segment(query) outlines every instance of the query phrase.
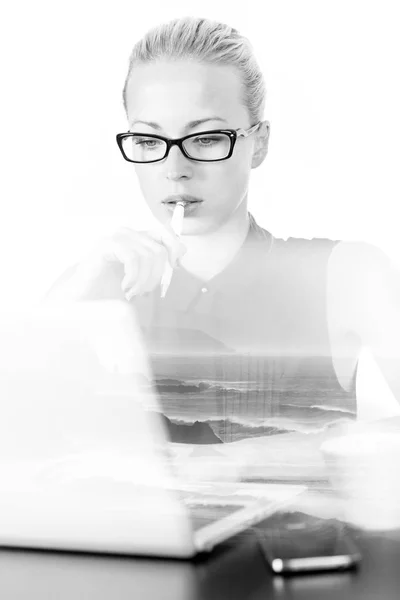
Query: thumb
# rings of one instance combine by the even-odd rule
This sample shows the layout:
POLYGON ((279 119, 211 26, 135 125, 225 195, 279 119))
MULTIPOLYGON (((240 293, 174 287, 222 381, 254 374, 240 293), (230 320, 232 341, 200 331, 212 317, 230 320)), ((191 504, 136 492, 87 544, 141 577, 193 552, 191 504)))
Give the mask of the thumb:
POLYGON ((173 245, 172 245, 168 251, 169 262, 174 269, 177 265, 178 261, 186 254, 187 248, 183 242, 178 238, 177 238, 173 245))
POLYGON ((187 251, 187 247, 185 245, 182 241, 180 237, 175 234, 172 229, 167 226, 151 232, 152 237, 162 244, 166 249, 168 253, 168 259, 172 267, 175 268, 177 261, 181 259, 187 251))

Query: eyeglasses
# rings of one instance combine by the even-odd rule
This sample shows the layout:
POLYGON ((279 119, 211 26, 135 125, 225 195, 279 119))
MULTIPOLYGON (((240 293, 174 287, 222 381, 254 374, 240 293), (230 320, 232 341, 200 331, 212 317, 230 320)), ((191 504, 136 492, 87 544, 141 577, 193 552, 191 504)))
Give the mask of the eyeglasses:
POLYGON ((202 162, 213 162, 225 160, 231 157, 238 137, 247 137, 257 130, 262 122, 259 122, 247 130, 241 129, 226 129, 210 130, 193 134, 177 139, 170 139, 157 135, 151 135, 133 132, 121 133, 116 136, 117 143, 125 160, 135 163, 151 163, 161 161, 167 157, 172 146, 177 145, 186 158, 202 162))

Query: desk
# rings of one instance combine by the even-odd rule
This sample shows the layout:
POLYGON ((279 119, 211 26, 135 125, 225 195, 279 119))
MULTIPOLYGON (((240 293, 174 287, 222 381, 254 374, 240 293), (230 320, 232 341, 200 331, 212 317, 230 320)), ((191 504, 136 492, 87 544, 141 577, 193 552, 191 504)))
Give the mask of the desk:
MULTIPOLYGON (((199 557, 192 561, 185 561, 39 551, 0 549, 0 598, 16 600, 129 600, 267 600, 272 599, 313 600, 397 600, 400 596, 400 528, 383 534, 353 529, 353 536, 364 557, 359 570, 319 575, 304 575, 286 579, 272 574, 261 553, 254 531, 247 531, 215 549, 210 555, 199 557)), ((328 490, 320 486, 297 500, 295 508, 320 516, 340 516, 340 508, 328 490)))
POLYGON ((381 534, 354 531, 354 538, 363 554, 363 561, 359 571, 297 577, 288 579, 273 575, 267 566, 260 551, 253 531, 248 531, 222 545, 210 554, 190 562, 185 561, 66 553, 0 549, 0 597, 13 599, 100 600, 106 599, 135 600, 263 600, 271 599, 316 600, 338 599, 343 600, 398 600, 400 591, 400 531, 381 534))

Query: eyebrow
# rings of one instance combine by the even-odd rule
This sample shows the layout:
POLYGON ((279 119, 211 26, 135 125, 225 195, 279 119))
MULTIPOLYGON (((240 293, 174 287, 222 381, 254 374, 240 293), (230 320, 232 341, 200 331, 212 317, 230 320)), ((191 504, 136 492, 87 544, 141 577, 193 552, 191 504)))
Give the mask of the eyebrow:
MULTIPOLYGON (((206 118, 202 119, 199 119, 191 121, 185 125, 184 130, 189 130, 209 121, 218 121, 227 123, 226 119, 216 116, 206 118)), ((152 121, 134 120, 131 125, 131 130, 134 125, 139 123, 142 124, 147 125, 159 131, 163 129, 158 123, 152 121)))

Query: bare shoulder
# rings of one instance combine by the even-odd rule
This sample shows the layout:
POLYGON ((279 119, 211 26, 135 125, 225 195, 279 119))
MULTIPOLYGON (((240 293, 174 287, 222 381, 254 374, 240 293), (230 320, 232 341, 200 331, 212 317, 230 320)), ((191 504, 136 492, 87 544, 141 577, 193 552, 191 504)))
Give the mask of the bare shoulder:
POLYGON ((380 248, 373 244, 367 242, 357 241, 341 241, 335 245, 330 256, 328 267, 328 275, 331 279, 335 277, 339 281, 352 283, 361 282, 363 278, 380 275, 386 272, 392 268, 392 264, 390 258, 380 248))
POLYGON ((355 325, 364 316, 371 317, 371 307, 378 304, 383 308, 383 300, 393 293, 398 282, 398 270, 385 252, 373 244, 357 241, 344 241, 338 243, 333 249, 328 263, 327 284, 327 294, 328 310, 332 324, 338 325, 338 319, 342 321, 342 327, 348 327, 351 320, 355 325))
POLYGON ((345 387, 354 369, 361 346, 376 338, 376 331, 382 330, 384 318, 392 319, 394 307, 394 287, 399 278, 395 274, 396 270, 388 256, 379 248, 373 244, 357 241, 343 241, 335 245, 329 258, 327 276, 327 309, 329 334, 334 366, 340 382, 345 387))

